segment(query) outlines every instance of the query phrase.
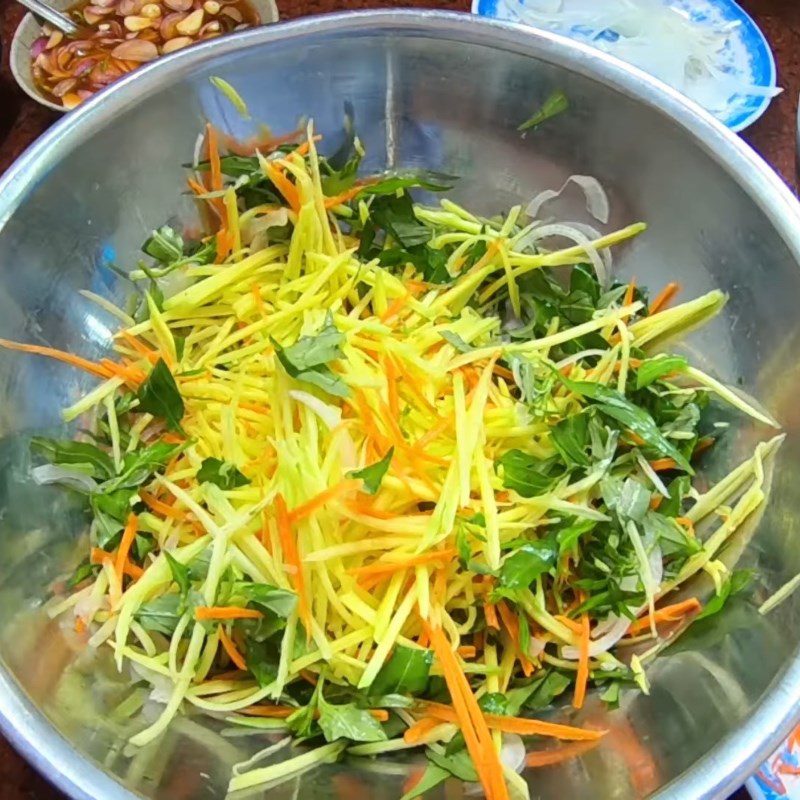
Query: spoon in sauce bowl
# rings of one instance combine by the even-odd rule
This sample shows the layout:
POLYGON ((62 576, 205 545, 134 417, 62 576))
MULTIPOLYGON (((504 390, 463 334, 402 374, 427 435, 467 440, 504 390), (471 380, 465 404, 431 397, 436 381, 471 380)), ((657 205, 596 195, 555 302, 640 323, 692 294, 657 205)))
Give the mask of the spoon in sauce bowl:
POLYGON ((69 35, 76 35, 79 30, 78 26, 68 17, 64 14, 54 9, 40 0, 18 0, 18 2, 39 17, 43 19, 62 32, 69 35))

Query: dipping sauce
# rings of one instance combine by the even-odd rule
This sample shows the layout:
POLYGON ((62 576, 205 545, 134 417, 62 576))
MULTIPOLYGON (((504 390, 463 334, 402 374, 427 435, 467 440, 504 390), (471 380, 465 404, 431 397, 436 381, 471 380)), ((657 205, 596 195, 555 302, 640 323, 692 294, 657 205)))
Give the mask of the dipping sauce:
POLYGON ((80 27, 80 32, 73 38, 44 24, 44 35, 35 41, 31 47, 32 71, 36 85, 49 99, 71 109, 106 86, 142 64, 195 43, 261 24, 258 14, 247 0, 96 0, 80 3, 66 12, 80 27))

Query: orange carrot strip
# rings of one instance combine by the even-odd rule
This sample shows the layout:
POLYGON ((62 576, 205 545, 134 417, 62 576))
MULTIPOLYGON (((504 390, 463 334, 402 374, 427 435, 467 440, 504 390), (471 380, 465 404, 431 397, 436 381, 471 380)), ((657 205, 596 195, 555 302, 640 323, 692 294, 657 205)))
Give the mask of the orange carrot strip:
POLYGON ((407 303, 411 296, 409 292, 406 293, 396 298, 387 308, 383 314, 381 314, 379 318, 381 322, 386 322, 398 314, 407 303))
POLYGON ((669 282, 664 288, 654 299, 650 305, 648 312, 651 315, 656 313, 669 304, 675 296, 681 289, 681 285, 676 282, 669 282))
POLYGON ((295 213, 299 212, 301 207, 298 189, 284 174, 281 170, 277 169, 272 164, 266 164, 265 171, 267 176, 287 202, 289 206, 295 213))
POLYGON ((244 658, 237 648, 235 644, 225 630, 224 626, 219 626, 219 641, 225 651, 233 664, 240 670, 247 671, 247 666, 244 658))
POLYGON ((498 772, 503 786, 502 769, 483 715, 464 675, 459 666, 441 629, 431 628, 429 632, 433 648, 444 673, 445 681, 452 698, 454 715, 451 720, 459 724, 468 750, 488 800, 497 800, 498 772))
MULTIPOLYGON (((539 735, 569 741, 595 741, 605 736, 605 731, 585 729, 562 724, 527 718, 486 714, 485 719, 488 727, 505 732, 523 735, 539 735)), ((452 706, 430 701, 420 701, 420 705, 426 716, 432 716, 447 722, 458 723, 458 718, 452 706)))
POLYGON ((220 191, 223 187, 221 167, 221 161, 219 153, 217 131, 209 122, 206 126, 207 134, 207 144, 210 172, 210 186, 212 191, 220 191))
POLYGON ((669 457, 662 458, 651 461, 649 463, 653 470, 657 472, 670 470, 677 467, 675 460, 669 457))
POLYGON ((397 381, 398 383, 398 377, 393 359, 386 357, 383 362, 386 375, 388 403, 390 411, 396 419, 400 413, 399 404, 399 399, 397 381))
POLYGON ((520 646, 519 621, 513 613, 505 601, 503 600, 496 605, 503 623, 508 632, 518 656, 521 665, 526 676, 530 675, 532 671, 532 664, 520 646))
POLYGON ((652 497, 649 504, 649 508, 652 510, 657 510, 660 506, 663 501, 663 495, 657 494, 652 497))
POLYGON ((360 480, 344 480, 339 483, 321 492, 304 503, 296 507, 289 512, 289 519, 291 524, 298 522, 310 516, 325 505, 346 492, 360 487, 360 480))
POLYGON ((232 606, 199 606, 195 608, 195 617, 197 621, 220 620, 245 619, 258 619, 262 617, 261 612, 254 609, 232 606))
POLYGON ((115 561, 115 571, 121 583, 125 565, 127 563, 129 552, 134 540, 137 530, 138 519, 136 515, 131 513, 128 517, 120 542, 115 561))
POLYGON ((158 361, 158 353, 148 347, 137 338, 125 330, 120 330, 117 335, 125 340, 129 345, 133 349, 149 360, 153 365, 158 361))
POLYGON ((581 623, 575 620, 569 618, 563 615, 555 615, 555 619, 556 619, 568 628, 573 632, 579 635, 582 633, 582 627, 581 623))
POLYGON ((441 720, 431 717, 423 717, 412 725, 404 732, 403 737, 404 741, 409 744, 417 744, 429 733, 435 728, 442 724, 441 720))
POLYGON ((527 754, 525 761, 526 765, 533 768, 554 765, 578 756, 598 746, 598 741, 591 741, 589 742, 577 742, 555 748, 550 750, 536 751, 527 754))
POLYGON ((298 709, 288 706, 276 706, 254 705, 240 710, 239 713, 250 716, 273 718, 287 718, 298 709))
POLYGON ((449 559, 455 556, 457 552, 454 547, 414 556, 397 562, 378 562, 362 567, 347 569, 348 574, 359 576, 372 576, 378 574, 391 573, 412 567, 423 565, 432 562, 449 559))
POLYGON ((355 185, 341 193, 335 196, 325 198, 324 202, 324 206, 327 210, 343 204, 353 199, 364 189, 366 185, 364 182, 359 185, 355 185))
POLYGON ((187 513, 177 509, 165 502, 158 499, 144 490, 139 490, 139 497, 151 510, 163 516, 179 520, 183 520, 187 513))
POLYGON ((299 598, 298 602, 299 614, 309 639, 311 635, 311 622, 310 609, 306 595, 304 574, 291 527, 291 520, 283 496, 279 493, 276 497, 275 504, 278 529, 283 555, 289 565, 295 569, 291 579, 299 598))
POLYGON ((499 623, 496 611, 495 605, 490 603, 485 603, 483 607, 487 627, 499 630, 499 623))
POLYGON ((573 707, 580 709, 584 703, 589 676, 589 661, 590 629, 589 618, 587 614, 583 614, 581 618, 581 632, 579 644, 579 657, 575 688, 573 700, 573 707))
POLYGON ((421 781, 425 773, 425 767, 414 767, 403 784, 402 789, 404 795, 410 793, 421 781))
POLYGON ((85 633, 88 627, 86 622, 82 617, 78 616, 75 620, 74 625, 74 629, 76 633, 81 634, 85 633))
POLYGON ((112 377, 113 373, 101 365, 88 360, 57 349, 44 346, 14 342, 4 339, 0 339, 0 347, 12 350, 46 356, 77 367, 97 376, 106 379, 112 377))
MULTIPOLYGON (((652 616, 652 622, 676 621, 686 615, 700 610, 702 607, 701 603, 695 598, 689 598, 687 600, 657 609, 652 616)), ((627 631, 627 635, 633 635, 649 628, 651 624, 651 615, 648 615, 633 622, 627 631)))
POLYGON ((474 658, 477 653, 475 645, 466 645, 458 647, 457 651, 459 656, 464 659, 470 658, 474 658))
POLYGON ((623 306, 629 305, 633 302, 636 285, 635 277, 634 279, 633 277, 627 286, 626 291, 623 298, 623 306))

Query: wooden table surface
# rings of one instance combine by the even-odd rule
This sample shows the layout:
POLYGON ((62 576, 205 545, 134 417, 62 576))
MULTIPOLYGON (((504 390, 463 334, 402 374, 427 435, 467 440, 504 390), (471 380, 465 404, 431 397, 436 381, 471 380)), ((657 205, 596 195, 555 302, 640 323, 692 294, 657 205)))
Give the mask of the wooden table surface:
MULTIPOLYGON (((744 133, 744 137, 782 176, 791 186, 795 186, 795 132, 798 94, 800 90, 800 0, 739 0, 764 31, 774 50, 778 67, 778 81, 785 91, 775 100, 762 118, 744 133)), ((25 11, 12 0, 0 0, 0 46, 3 50, 0 65, 0 175, 29 144, 58 118, 57 114, 35 103, 18 89, 8 69, 8 52, 10 39, 25 11)), ((0 799, 5 800, 67 800, 62 794, 54 789, 40 776, 0 736, 0 799)), ((282 20, 329 11, 385 7, 445 8, 456 11, 468 11, 470 0, 320 0, 277 0, 282 20)), ((736 794, 736 800, 749 796, 742 792, 736 794)))

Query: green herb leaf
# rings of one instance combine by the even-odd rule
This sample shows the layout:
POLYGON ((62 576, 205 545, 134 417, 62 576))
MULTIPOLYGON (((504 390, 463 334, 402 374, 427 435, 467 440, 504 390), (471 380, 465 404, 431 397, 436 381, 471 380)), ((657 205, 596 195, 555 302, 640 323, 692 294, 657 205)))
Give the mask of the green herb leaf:
POLYGON ((550 431, 553 444, 568 465, 582 467, 589 466, 591 462, 586 451, 589 443, 588 415, 584 412, 563 419, 554 426, 550 431))
POLYGON ((423 169, 417 170, 404 170, 393 172, 377 182, 365 184, 361 193, 375 195, 394 195, 397 191, 413 188, 420 188, 428 191, 441 192, 451 189, 458 178, 444 173, 423 169))
POLYGON ((342 738, 356 742, 371 742, 384 741, 387 737, 380 724, 366 709, 359 708, 353 703, 338 705, 328 704, 320 694, 319 708, 320 714, 318 722, 327 741, 332 742, 342 738))
POLYGON ((295 379, 313 384, 335 396, 344 397, 349 396, 349 387, 329 369, 328 363, 343 357, 341 346, 345 339, 344 335, 328 320, 320 333, 315 336, 303 336, 293 345, 283 349, 273 338, 276 355, 286 372, 295 379))
POLYGON ((605 415, 614 419, 643 439, 645 443, 663 455, 672 458, 680 468, 690 474, 694 474, 692 467, 679 450, 665 438, 653 419, 643 408, 635 405, 624 396, 615 390, 598 383, 582 381, 572 381, 556 373, 561 381, 570 391, 595 401, 599 410, 605 415))
POLYGON ((555 698, 562 694, 570 687, 572 682, 570 678, 556 670, 548 670, 526 685, 508 690, 505 694, 508 700, 507 715, 517 716, 522 708, 533 710, 543 709, 550 706, 555 698))
POLYGON ((705 619, 718 613, 722 610, 729 598, 738 594, 746 590, 752 581, 755 574, 754 570, 735 570, 722 585, 720 592, 716 594, 708 601, 699 614, 695 617, 695 621, 705 619))
POLYGON ((90 506, 97 524, 95 533, 98 546, 105 549, 110 540, 123 529, 131 510, 130 500, 136 495, 136 488, 124 488, 112 491, 94 492, 89 499, 90 506))
POLYGON ((350 477, 363 480, 363 487, 367 494, 373 495, 377 493, 383 478, 388 470, 394 453, 394 447, 391 447, 383 458, 379 461, 375 463, 358 470, 354 470, 347 473, 348 477, 350 477))
POLYGON ((558 480, 558 476, 553 474, 554 461, 550 460, 542 460, 514 448, 506 452, 494 464, 502 466, 504 487, 515 491, 523 497, 528 498, 537 496, 547 493, 558 480))
POLYGON ((267 687, 277 678, 279 662, 279 648, 271 642, 267 641, 260 642, 246 637, 245 660, 247 668, 253 675, 260 687, 267 687))
POLYGON ((164 551, 167 561, 169 565, 173 580, 178 586, 182 603, 185 605, 191 586, 190 579, 190 575, 188 567, 175 559, 169 552, 164 551))
POLYGON ((84 473, 98 480, 102 480, 115 475, 114 463, 110 455, 93 444, 67 440, 59 440, 42 437, 33 437, 30 442, 30 447, 32 451, 40 455, 53 464, 70 468, 84 473))
POLYGON ((528 119, 519 126, 517 130, 522 132, 536 127, 545 121, 567 110, 569 106, 568 98, 562 90, 556 90, 547 98, 539 109, 528 119))
POLYGON ((609 710, 616 710, 619 706, 621 687, 622 689, 620 682, 612 682, 600 696, 600 698, 607 706, 609 710))
POLYGON ((476 348, 466 342, 462 337, 450 330, 442 330, 438 333, 460 353, 468 353, 474 351, 476 348))
POLYGON ((141 605, 135 614, 136 619, 146 630, 160 632, 170 637, 175 631, 178 622, 184 613, 182 599, 179 594, 166 594, 149 601, 141 605))
POLYGON ((595 528, 598 523, 596 520, 583 519, 576 519, 573 523, 557 531, 556 538, 559 548, 559 556, 572 550, 582 536, 595 528))
POLYGON ((183 257, 184 244, 181 235, 169 226, 164 226, 152 232, 151 236, 146 240, 142 248, 143 252, 164 264, 169 264, 183 257))
POLYGON ((505 559, 500 569, 500 585, 507 589, 519 589, 528 588, 534 580, 550 570, 554 565, 559 551, 555 537, 549 535, 547 538, 525 544, 505 559))
POLYGON ((149 446, 141 447, 131 453, 126 453, 123 459, 122 469, 119 475, 105 482, 99 489, 106 494, 113 493, 123 489, 131 489, 142 485, 168 463, 170 459, 182 449, 183 445, 167 443, 160 441, 149 446))
POLYGON ((604 501, 609 509, 615 511, 618 516, 624 520, 628 519, 637 522, 642 522, 649 509, 650 493, 643 484, 632 478, 627 478, 623 481, 617 478, 608 476, 602 479, 600 486, 604 501))
POLYGON ((687 361, 684 357, 661 355, 654 358, 645 359, 636 370, 636 388, 641 389, 648 386, 657 380, 668 374, 678 372, 682 372, 689 366, 687 361))
POLYGON ((233 594, 243 597, 248 604, 252 604, 263 611, 271 612, 284 619, 288 618, 296 608, 298 600, 297 595, 293 592, 273 587, 267 584, 241 581, 235 583, 232 589, 233 594))
POLYGON ((479 706, 484 713, 502 716, 507 715, 509 702, 507 697, 502 693, 496 692, 484 694, 479 700, 479 706))
POLYGON ((451 773, 431 763, 427 767, 420 780, 414 787, 403 795, 399 800, 415 800, 445 781, 451 773))
POLYGON ((393 653, 377 674, 368 691, 371 696, 391 694, 417 695, 423 693, 427 687, 430 670, 433 660, 433 651, 411 648, 399 644, 394 647, 393 653))
POLYGON ((429 748, 426 752, 426 756, 431 763, 455 777, 468 782, 475 782, 479 779, 470 755, 466 749, 460 750, 450 755, 439 754, 429 748))
POLYGON ((138 410, 143 412, 150 413, 157 417, 165 420, 169 429, 175 431, 181 431, 181 423, 184 413, 184 403, 173 376, 163 359, 159 358, 149 375, 138 391, 137 396, 139 403, 138 410))
POLYGON ((251 481, 238 470, 234 465, 216 458, 210 457, 203 460, 196 477, 199 483, 209 482, 225 490, 229 490, 248 485, 251 481))
POLYGON ((68 580, 67 585, 68 589, 73 589, 83 581, 92 576, 100 569, 100 565, 94 565, 86 561, 79 566, 68 580))

